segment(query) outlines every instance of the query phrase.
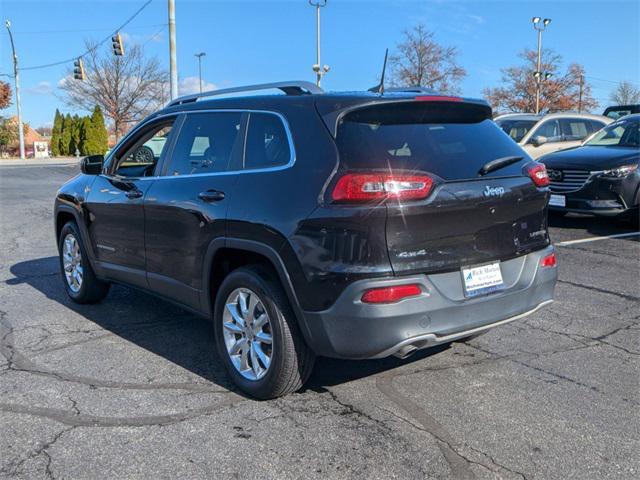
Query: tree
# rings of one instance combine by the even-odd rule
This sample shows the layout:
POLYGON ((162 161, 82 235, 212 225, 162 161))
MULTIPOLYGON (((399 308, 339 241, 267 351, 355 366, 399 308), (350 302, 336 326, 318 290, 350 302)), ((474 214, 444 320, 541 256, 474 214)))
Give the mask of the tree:
POLYGON ((67 114, 64 118, 61 131, 60 150, 60 155, 71 155, 70 149, 73 125, 73 120, 70 114, 67 114))
POLYGON ((81 137, 82 139, 82 146, 81 150, 83 155, 89 155, 104 154, 108 148, 108 133, 105 126, 103 116, 99 106, 95 106, 91 117, 86 117, 82 119, 83 124, 81 137))
MULTIPOLYGON (((0 117, 0 151, 12 150, 16 151, 19 147, 18 143, 19 141, 18 122, 16 117, 6 118, 0 117)), ((29 132, 29 125, 24 122, 23 127, 25 132, 29 132)))
POLYGON ((63 122, 63 117, 60 113, 58 109, 56 109, 54 119, 52 130, 51 143, 51 151, 53 156, 61 156, 61 138, 63 122))
POLYGON ((611 102, 617 105, 625 105, 636 104, 640 103, 640 88, 635 87, 632 83, 627 81, 622 81, 624 82, 620 82, 615 90, 611 92, 610 97, 611 102))
POLYGON ((389 57, 391 84, 395 86, 423 86, 443 92, 452 93, 458 91, 459 83, 466 75, 466 71, 457 64, 458 51, 456 47, 446 47, 439 44, 434 40, 434 33, 427 30, 423 24, 417 24, 413 29, 403 31, 404 41, 396 45, 397 52, 389 57))
POLYGON ((94 43, 85 42, 89 52, 84 58, 86 81, 75 81, 70 71, 60 87, 65 91, 67 104, 90 112, 98 104, 106 116, 112 122, 116 138, 125 132, 129 125, 140 120, 149 113, 157 109, 160 105, 157 93, 160 85, 165 83, 166 75, 156 57, 146 58, 141 45, 132 45, 124 56, 114 56, 110 48, 100 51, 94 43))
POLYGON ((9 83, 0 80, 0 109, 4 109, 8 107, 11 103, 11 99, 12 93, 9 83))
MULTIPOLYGON (((552 74, 550 78, 543 80, 541 84, 540 112, 551 112, 573 110, 586 111, 593 109, 598 106, 598 102, 592 97, 590 85, 585 81, 585 71, 582 65, 575 63, 570 64, 563 75, 560 71, 562 57, 553 51, 545 49, 542 54, 541 71, 552 74)), ((524 61, 522 65, 501 69, 503 86, 494 88, 486 88, 483 92, 489 103, 497 110, 506 110, 512 112, 534 112, 536 100, 536 80, 533 74, 537 69, 537 52, 526 49, 518 55, 524 61)))

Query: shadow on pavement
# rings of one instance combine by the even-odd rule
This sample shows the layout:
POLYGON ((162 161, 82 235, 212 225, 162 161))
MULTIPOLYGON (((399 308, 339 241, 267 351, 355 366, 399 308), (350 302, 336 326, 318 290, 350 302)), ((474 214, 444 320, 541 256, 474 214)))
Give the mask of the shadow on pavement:
MULTIPOLYGON (((69 299, 62 285, 57 257, 52 256, 18 263, 9 268, 14 277, 6 281, 7 285, 27 284, 44 294, 48 298, 76 312, 102 328, 187 370, 226 389, 235 390, 214 350, 213 328, 210 322, 168 302, 128 287, 113 285, 108 295, 102 302, 92 305, 79 305, 69 299)), ((340 384, 398 367, 443 351, 448 346, 443 346, 419 352, 407 359, 401 360, 393 357, 381 360, 347 361, 324 358, 318 358, 312 375, 304 390, 321 391, 326 387, 340 384)))

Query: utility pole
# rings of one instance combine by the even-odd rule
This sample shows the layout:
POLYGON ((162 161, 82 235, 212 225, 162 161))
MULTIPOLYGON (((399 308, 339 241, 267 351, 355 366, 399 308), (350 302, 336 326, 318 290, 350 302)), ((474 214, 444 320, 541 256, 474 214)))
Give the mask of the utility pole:
POLYGON ((584 77, 581 73, 579 79, 579 97, 578 108, 578 112, 581 113, 582 105, 583 92, 584 82, 584 77))
POLYGON ((170 64, 170 96, 171 100, 175 99, 178 95, 178 75, 177 71, 176 48, 175 19, 175 0, 168 0, 169 33, 169 42, 170 64))
POLYGON ((543 78, 543 74, 541 70, 542 39, 542 33, 551 21, 551 19, 546 18, 541 22, 541 17, 533 17, 532 21, 534 28, 537 32, 537 67, 534 76, 536 79, 536 104, 535 113, 538 114, 540 110, 541 83, 543 78))
POLYGON ((11 24, 9 20, 6 20, 5 25, 9 35, 13 56, 14 76, 16 100, 16 104, 18 124, 19 142, 20 158, 25 161, 25 149, 23 125, 21 109, 20 88, 19 77, 18 58, 16 53, 15 46, 11 30, 11 24))
POLYGON ((308 0, 309 4, 316 8, 316 62, 312 68, 316 75, 316 82, 317 86, 320 86, 322 77, 329 72, 330 68, 328 65, 321 66, 320 32, 320 8, 325 7, 327 3, 327 0, 308 0))
POLYGON ((201 94, 203 90, 202 85, 202 75, 201 62, 201 58, 206 55, 206 52, 201 52, 194 55, 198 58, 198 62, 199 82, 199 90, 201 94))

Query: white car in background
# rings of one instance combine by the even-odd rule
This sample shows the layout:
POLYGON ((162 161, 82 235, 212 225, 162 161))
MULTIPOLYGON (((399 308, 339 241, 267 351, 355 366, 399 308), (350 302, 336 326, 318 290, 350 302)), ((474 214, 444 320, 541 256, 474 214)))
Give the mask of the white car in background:
POLYGON ((519 113, 499 115, 494 120, 511 138, 524 148, 531 157, 535 159, 549 153, 581 145, 585 139, 613 121, 611 118, 598 115, 575 113, 567 113, 540 115, 519 113))

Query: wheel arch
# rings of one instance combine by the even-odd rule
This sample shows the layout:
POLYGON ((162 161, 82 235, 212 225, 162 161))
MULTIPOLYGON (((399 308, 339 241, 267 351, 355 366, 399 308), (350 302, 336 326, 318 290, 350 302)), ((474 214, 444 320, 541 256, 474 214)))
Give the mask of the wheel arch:
POLYGON ((203 287, 201 305, 205 313, 211 318, 213 317, 215 298, 214 290, 220 285, 226 274, 238 267, 253 264, 263 264, 271 269, 279 280, 290 303, 298 324, 308 345, 312 348, 311 335, 290 278, 284 263, 277 251, 270 246, 257 241, 227 237, 213 240, 208 247, 205 257, 205 265, 202 282, 203 287))
POLYGON ((57 206, 55 213, 55 226, 56 244, 58 247, 60 234, 64 225, 70 221, 74 221, 78 227, 81 239, 88 254, 89 260, 94 268, 95 253, 85 224, 82 220, 81 215, 78 210, 68 205, 61 204, 57 206))

